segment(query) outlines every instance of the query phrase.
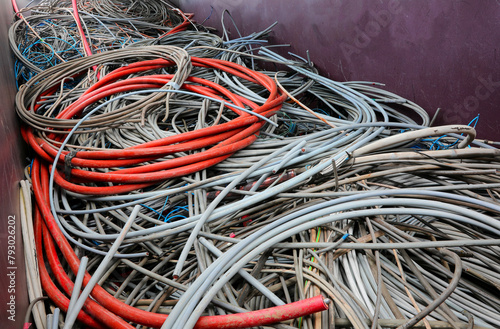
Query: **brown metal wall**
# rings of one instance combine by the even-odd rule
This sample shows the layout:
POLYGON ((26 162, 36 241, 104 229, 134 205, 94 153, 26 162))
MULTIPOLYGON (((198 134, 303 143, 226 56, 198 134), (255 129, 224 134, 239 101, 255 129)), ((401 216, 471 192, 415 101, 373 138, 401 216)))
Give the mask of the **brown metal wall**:
MULTIPOLYGON (((213 12, 205 24, 221 29, 220 18, 224 9, 228 9, 244 35, 255 31, 262 30, 274 22, 278 21, 271 39, 272 43, 291 43, 289 50, 303 57, 309 49, 311 58, 324 75, 337 80, 366 80, 386 83, 386 88, 414 101, 433 114, 437 108, 443 108, 437 123, 467 123, 480 112, 477 137, 499 140, 500 69, 499 49, 500 39, 500 2, 495 0, 467 1, 389 0, 261 0, 180 0, 176 1, 184 11, 195 13, 195 18, 199 23, 209 16, 213 6, 213 12)), ((226 19, 226 25, 230 27, 230 20, 226 19)), ((236 31, 231 28, 234 37, 236 31)))
POLYGON ((0 328, 6 328, 13 329, 22 328, 24 316, 28 305, 21 231, 19 220, 19 181, 22 177, 22 146, 17 119, 14 108, 15 86, 14 81, 13 62, 8 44, 8 29, 13 17, 10 0, 0 0, 0 328), (15 241, 15 253, 9 256, 9 241, 15 241), (15 218, 15 235, 11 234, 13 229, 8 222, 15 218))

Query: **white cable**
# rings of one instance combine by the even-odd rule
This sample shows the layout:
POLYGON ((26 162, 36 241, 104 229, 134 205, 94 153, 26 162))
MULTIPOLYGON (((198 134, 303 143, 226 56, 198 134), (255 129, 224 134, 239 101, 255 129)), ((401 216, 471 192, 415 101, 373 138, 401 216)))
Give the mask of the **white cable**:
MULTIPOLYGON (((38 264, 36 256, 36 247, 34 239, 34 234, 32 214, 32 208, 29 183, 30 182, 22 180, 20 183, 21 187, 20 192, 20 218, 24 250, 24 256, 26 267, 26 271, 28 291, 28 295, 30 302, 40 297, 43 297, 43 295, 38 268, 38 264)), ((36 327, 40 329, 46 329, 46 321, 47 317, 43 303, 37 303, 32 310, 33 317, 36 327)))

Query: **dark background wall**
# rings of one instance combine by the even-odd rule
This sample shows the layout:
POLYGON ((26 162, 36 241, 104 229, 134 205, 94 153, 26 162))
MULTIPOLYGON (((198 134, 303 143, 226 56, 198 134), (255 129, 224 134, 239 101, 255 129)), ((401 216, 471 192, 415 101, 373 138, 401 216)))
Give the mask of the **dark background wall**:
POLYGON ((0 328, 22 328, 25 313, 28 305, 23 251, 19 212, 19 181, 22 177, 22 146, 17 119, 14 107, 15 87, 14 81, 13 62, 8 44, 7 32, 13 18, 10 0, 0 0, 0 328), (15 251, 14 258, 8 258, 8 249, 10 232, 9 219, 15 218, 16 225, 15 230, 15 251), (14 314, 6 312, 12 308, 8 303, 13 295, 15 303, 15 323, 7 318, 14 314), (13 259, 15 263, 10 263, 13 259))
MULTIPOLYGON (((479 113, 478 138, 499 140, 500 68, 500 0, 468 1, 380 0, 251 0, 177 0, 178 5, 186 12, 194 12, 197 23, 211 17, 203 24, 221 29, 220 19, 224 8, 229 10, 243 35, 262 30, 278 20, 270 39, 273 44, 291 43, 291 47, 281 52, 289 51, 304 57, 309 49, 311 59, 323 75, 340 81, 353 80, 365 80, 385 83, 387 89, 416 102, 432 114, 440 107, 442 111, 435 124, 456 123, 468 123, 479 113)), ((232 35, 236 37, 235 28, 230 28, 232 35)), ((226 26, 231 26, 230 21, 226 16, 226 26)))

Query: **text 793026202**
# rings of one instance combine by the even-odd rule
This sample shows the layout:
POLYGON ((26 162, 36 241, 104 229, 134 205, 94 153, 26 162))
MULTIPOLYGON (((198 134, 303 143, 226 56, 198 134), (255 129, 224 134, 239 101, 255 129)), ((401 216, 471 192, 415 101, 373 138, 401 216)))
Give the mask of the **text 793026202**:
POLYGON ((7 264, 7 274, 8 280, 7 293, 9 297, 7 303, 7 307, 8 319, 11 321, 15 321, 16 313, 16 273, 17 269, 16 262, 16 221, 15 216, 8 216, 8 229, 7 264))

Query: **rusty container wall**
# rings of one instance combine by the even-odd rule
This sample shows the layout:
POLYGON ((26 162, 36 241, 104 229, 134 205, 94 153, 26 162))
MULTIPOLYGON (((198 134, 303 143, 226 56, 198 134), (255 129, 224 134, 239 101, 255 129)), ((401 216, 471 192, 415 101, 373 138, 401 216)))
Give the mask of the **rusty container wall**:
POLYGON ((14 106, 14 101, 16 90, 14 78, 13 60, 8 43, 8 30, 13 18, 10 0, 0 0, 0 328, 18 329, 23 327, 23 321, 28 304, 24 260, 24 254, 22 248, 22 238, 19 211, 19 181, 23 178, 22 142, 14 106))
MULTIPOLYGON (((500 140, 500 117, 498 113, 500 101, 500 2, 495 0, 471 1, 385 0, 251 0, 178 0, 177 5, 186 12, 194 12, 197 23, 205 20, 205 25, 221 29, 221 15, 226 8, 230 12, 240 31, 243 35, 262 30, 278 20, 278 24, 273 30, 270 40, 272 44, 291 44, 290 48, 280 50, 282 54, 290 51, 305 58, 308 49, 310 58, 323 75, 340 81, 359 80, 382 82, 386 84, 386 89, 392 91, 417 103, 433 114, 437 108, 442 108, 435 124, 460 123, 468 124, 479 112, 478 138, 500 140)), ((226 15, 225 24, 231 32, 231 37, 238 37, 230 19, 226 15)))

